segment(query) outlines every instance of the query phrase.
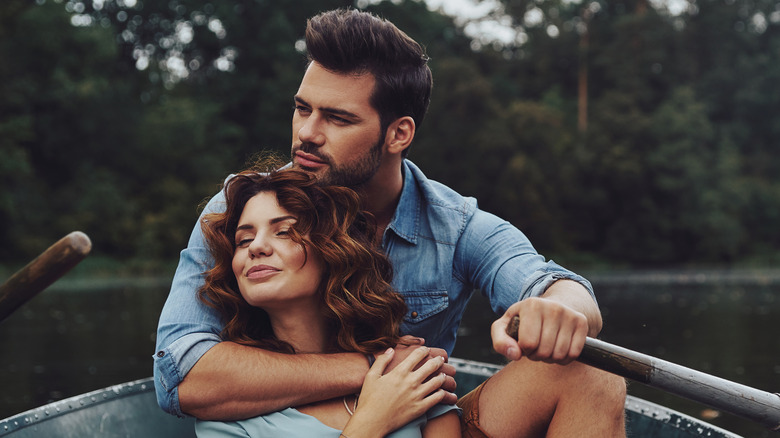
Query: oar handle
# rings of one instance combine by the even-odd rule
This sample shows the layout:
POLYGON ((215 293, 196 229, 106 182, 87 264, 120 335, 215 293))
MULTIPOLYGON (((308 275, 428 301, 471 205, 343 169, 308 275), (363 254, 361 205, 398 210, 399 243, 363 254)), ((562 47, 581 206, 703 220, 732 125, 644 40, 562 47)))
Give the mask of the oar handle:
MULTIPOLYGON (((653 357, 588 337, 578 361, 605 371, 696 401, 759 423, 772 430, 780 430, 780 394, 773 394, 704 373, 653 357)), ((519 319, 516 315, 507 327, 507 334, 516 339, 519 328, 519 319)))
POLYGON ((14 274, 4 283, 0 287, 0 321, 4 320, 19 307, 50 285, 84 259, 91 249, 91 242, 87 235, 79 231, 74 231, 67 235, 51 246, 20 270, 14 274))

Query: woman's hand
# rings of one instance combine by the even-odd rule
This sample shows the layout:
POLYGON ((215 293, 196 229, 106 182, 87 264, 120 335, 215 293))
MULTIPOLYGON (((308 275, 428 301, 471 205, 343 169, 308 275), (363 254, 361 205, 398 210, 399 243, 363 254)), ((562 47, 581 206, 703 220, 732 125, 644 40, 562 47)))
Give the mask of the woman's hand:
POLYGON ((391 371, 384 375, 386 368, 394 356, 394 349, 389 349, 383 354, 377 357, 376 361, 367 374, 360 394, 357 409, 343 431, 343 435, 352 438, 382 437, 412 421, 443 400, 446 393, 441 387, 446 377, 444 373, 439 373, 428 379, 445 361, 440 357, 424 361, 429 352, 427 346, 415 350, 391 371))

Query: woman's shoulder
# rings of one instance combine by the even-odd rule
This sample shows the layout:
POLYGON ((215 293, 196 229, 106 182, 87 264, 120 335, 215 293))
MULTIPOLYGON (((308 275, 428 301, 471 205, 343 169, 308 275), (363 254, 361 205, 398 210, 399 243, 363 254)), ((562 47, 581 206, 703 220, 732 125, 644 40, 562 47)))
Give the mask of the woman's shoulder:
POLYGON ((325 425, 313 417, 302 413, 294 408, 288 408, 283 410, 243 420, 222 422, 216 421, 196 421, 195 427, 198 438, 252 437, 259 436, 281 436, 293 438, 307 438, 313 436, 328 438, 337 438, 341 432, 325 425))
POLYGON ((435 418, 449 412, 456 412, 460 417, 461 413, 461 409, 456 405, 450 405, 441 403, 436 405, 427 412, 426 416, 428 420, 435 418))

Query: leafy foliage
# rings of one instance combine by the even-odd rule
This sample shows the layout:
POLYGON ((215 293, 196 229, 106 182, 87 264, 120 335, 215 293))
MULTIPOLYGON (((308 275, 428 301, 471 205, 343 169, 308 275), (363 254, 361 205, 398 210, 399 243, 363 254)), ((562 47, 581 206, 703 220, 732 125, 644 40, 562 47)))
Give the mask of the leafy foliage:
MULTIPOLYGON (((566 255, 585 253, 617 262, 643 264, 730 263, 775 252, 780 242, 780 162, 775 140, 780 136, 780 16, 772 2, 706 0, 691 4, 677 16, 644 0, 571 2, 556 0, 503 0, 503 10, 519 35, 516 42, 503 45, 472 41, 452 18, 430 11, 422 1, 356 2, 386 17, 427 47, 436 82, 430 110, 409 155, 431 176, 480 201, 481 207, 502 216, 524 230, 541 251, 566 255)), ((202 201, 214 193, 226 175, 239 169, 260 149, 288 154, 290 138, 290 107, 305 64, 301 43, 306 18, 322 10, 353 5, 351 1, 178 0, 147 2, 132 0, 4 0, 0 6, 0 116, 0 211, 6 223, 0 230, 0 261, 25 260, 74 228, 89 233, 99 254, 121 258, 171 259, 184 246, 202 201)))

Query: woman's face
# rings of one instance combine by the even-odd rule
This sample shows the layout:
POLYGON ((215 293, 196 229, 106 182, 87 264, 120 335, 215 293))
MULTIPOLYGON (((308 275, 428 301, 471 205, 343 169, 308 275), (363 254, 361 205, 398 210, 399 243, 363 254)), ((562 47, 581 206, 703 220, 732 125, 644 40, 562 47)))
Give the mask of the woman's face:
POLYGON ((317 292, 323 271, 322 259, 310 250, 306 261, 303 247, 289 238, 288 232, 297 219, 279 205, 274 192, 261 192, 250 199, 245 206, 239 220, 235 236, 236 249, 233 257, 232 266, 242 296, 250 305, 263 308, 267 311, 292 305, 309 304, 317 305, 318 301, 317 292))

